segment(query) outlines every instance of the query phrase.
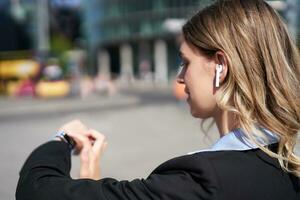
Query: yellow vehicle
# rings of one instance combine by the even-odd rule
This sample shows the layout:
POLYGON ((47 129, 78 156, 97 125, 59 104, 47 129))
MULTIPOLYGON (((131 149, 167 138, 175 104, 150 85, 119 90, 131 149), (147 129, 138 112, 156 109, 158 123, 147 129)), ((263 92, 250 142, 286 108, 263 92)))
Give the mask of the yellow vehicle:
POLYGON ((62 97, 67 96, 70 92, 70 83, 64 80, 59 80, 61 81, 41 81, 37 83, 35 90, 36 94, 38 97, 47 98, 62 97))
POLYGON ((8 94, 9 95, 13 95, 17 92, 18 88, 18 84, 19 85, 25 80, 27 80, 35 77, 39 74, 40 68, 40 63, 32 59, 28 58, 25 58, 21 59, 9 59, 1 60, 0 58, 0 93, 8 94))
POLYGON ((40 69, 40 65, 37 61, 29 59, 24 59, 20 60, 0 60, 0 75, 1 79, 9 79, 13 78, 22 79, 26 78, 35 77, 38 73, 40 69))

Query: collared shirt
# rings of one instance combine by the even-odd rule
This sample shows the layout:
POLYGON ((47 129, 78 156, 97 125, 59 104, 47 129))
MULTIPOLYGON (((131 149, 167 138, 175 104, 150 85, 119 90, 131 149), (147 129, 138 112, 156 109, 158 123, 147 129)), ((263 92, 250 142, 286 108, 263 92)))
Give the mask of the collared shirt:
MULTIPOLYGON (((226 134, 217 141, 211 148, 207 149, 190 152, 187 154, 189 155, 200 152, 219 151, 242 151, 259 148, 253 141, 251 141, 241 128, 237 128, 226 134)), ((264 139, 263 137, 255 136, 255 138, 260 145, 264 146, 276 143, 279 141, 279 137, 275 134, 268 130, 264 128, 260 128, 263 132, 265 135, 264 139)))

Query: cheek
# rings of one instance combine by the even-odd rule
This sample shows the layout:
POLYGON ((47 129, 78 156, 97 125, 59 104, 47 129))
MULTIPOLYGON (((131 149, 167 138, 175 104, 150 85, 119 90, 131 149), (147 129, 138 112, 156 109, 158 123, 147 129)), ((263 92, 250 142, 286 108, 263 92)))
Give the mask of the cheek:
POLYGON ((216 103, 215 96, 213 92, 213 80, 208 75, 207 77, 203 77, 196 82, 195 81, 195 85, 193 88, 191 96, 191 113, 194 117, 201 118, 206 118, 211 117, 216 107, 216 103))
POLYGON ((215 99, 213 95, 202 93, 202 95, 199 95, 194 98, 196 99, 193 99, 193 104, 191 108, 192 115, 195 117, 200 118, 208 118, 212 116, 214 112, 217 105, 215 99))

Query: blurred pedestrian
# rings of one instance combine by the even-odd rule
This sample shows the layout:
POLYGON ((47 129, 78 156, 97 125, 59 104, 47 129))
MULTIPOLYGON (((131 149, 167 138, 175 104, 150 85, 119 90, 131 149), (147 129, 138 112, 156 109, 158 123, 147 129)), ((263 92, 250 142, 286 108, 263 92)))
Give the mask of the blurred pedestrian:
POLYGON ((79 121, 74 121, 62 126, 55 140, 42 145, 31 154, 22 168, 16 194, 16 200, 54 200, 70 199, 75 200, 138 200, 208 200, 212 199, 227 200, 300 200, 300 158, 295 154, 294 149, 300 126, 300 58, 298 50, 289 35, 286 27, 276 12, 264 0, 220 0, 195 14, 183 27, 184 42, 181 44, 180 53, 183 60, 183 67, 178 76, 178 82, 185 86, 185 91, 188 95, 188 102, 192 116, 203 119, 213 117, 219 130, 221 138, 209 149, 198 151, 169 160, 159 166, 145 179, 136 179, 132 181, 119 181, 112 178, 101 178, 99 162, 106 145, 105 136, 94 130, 90 130, 79 121), (80 179, 75 180, 70 177, 70 152, 74 146, 80 154, 81 162, 80 179))

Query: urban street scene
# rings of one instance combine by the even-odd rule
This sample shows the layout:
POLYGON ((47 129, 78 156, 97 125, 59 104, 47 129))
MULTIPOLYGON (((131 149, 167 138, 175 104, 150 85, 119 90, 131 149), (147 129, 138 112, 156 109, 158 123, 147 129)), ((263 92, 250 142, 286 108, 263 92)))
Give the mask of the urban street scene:
MULTIPOLYGON (((220 138, 220 128, 211 114, 208 118, 196 116, 198 107, 192 105, 192 86, 187 91, 188 78, 179 79, 185 62, 182 55, 182 44, 185 40, 182 29, 189 19, 199 11, 212 4, 214 0, 50 0, 0 0, 0 128, 1 132, 0 155, 2 159, 0 166, 0 199, 16 199, 16 192, 21 170, 26 160, 33 150, 44 143, 57 139, 56 134, 63 125, 73 120, 79 120, 89 128, 96 130, 105 136, 107 145, 100 160, 101 178, 109 177, 120 180, 146 179, 152 171, 167 160, 186 155, 191 152, 208 149, 220 138)), ((300 43, 300 0, 272 0, 267 2, 282 18, 299 53, 300 43)), ((72 155, 71 178, 80 180, 81 161, 79 155, 72 155)), ((295 155, 300 155, 300 145, 298 141, 294 148, 295 155)), ((258 108, 254 108, 252 112, 256 112, 258 108)), ((295 99, 295 105, 300 105, 295 99)), ((299 69, 299 62, 295 68, 299 69)))

